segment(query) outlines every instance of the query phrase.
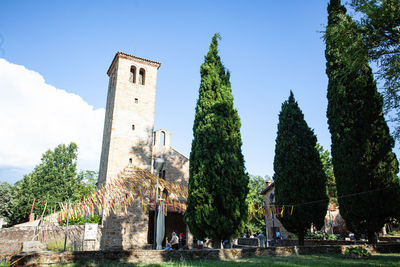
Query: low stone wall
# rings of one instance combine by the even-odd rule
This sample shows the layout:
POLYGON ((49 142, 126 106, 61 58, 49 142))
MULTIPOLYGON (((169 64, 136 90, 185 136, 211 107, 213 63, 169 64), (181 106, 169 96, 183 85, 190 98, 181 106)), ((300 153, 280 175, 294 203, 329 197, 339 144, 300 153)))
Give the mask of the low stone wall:
MULTIPOLYGON (((353 245, 355 241, 333 240, 332 240, 310 239, 306 239, 305 241, 304 239, 304 245, 307 246, 323 246, 344 245, 353 245)), ((238 246, 251 246, 258 247, 259 245, 259 240, 256 238, 238 238, 238 246)), ((298 246, 298 240, 290 239, 279 239, 281 240, 277 240, 277 245, 286 247, 291 246, 298 246)), ((366 244, 366 241, 357 241, 357 244, 366 244)))
MULTIPOLYGON (((331 240, 311 239, 305 239, 304 241, 304 245, 307 246, 325 246, 330 245, 328 246, 339 245, 353 245, 355 241, 335 240, 331 240)), ((282 240, 278 240, 278 246, 297 246, 298 244, 298 240, 290 239, 280 239, 282 240)), ((357 241, 357 244, 366 244, 366 241, 357 241)))
POLYGON ((400 236, 383 236, 385 237, 381 237, 377 238, 380 240, 378 241, 389 242, 400 242, 400 236))
MULTIPOLYGON (((22 227, 18 227, 4 228, 0 229, 0 256, 8 255, 14 252, 21 252, 23 242, 32 240, 39 241, 45 245, 50 242, 59 241, 63 241, 65 237, 65 226, 26 226, 22 227)), ((68 227, 68 246, 73 246, 71 247, 77 248, 77 246, 82 246, 83 242, 84 226, 80 225, 74 225, 68 227)))
POLYGON ((400 253, 400 243, 384 243, 382 244, 378 244, 375 248, 374 246, 374 250, 375 252, 384 253, 400 253))
POLYGON ((256 238, 238 238, 237 244, 240 246, 257 246, 255 247, 259 246, 259 240, 256 238))
MULTIPOLYGON (((309 254, 340 254, 347 248, 352 246, 306 246, 302 247, 281 247, 259 248, 231 249, 219 250, 213 249, 174 251, 139 250, 117 251, 88 251, 66 252, 45 252, 28 255, 20 255, 14 256, 12 260, 22 258, 19 263, 25 265, 37 265, 44 266, 54 264, 64 264, 80 262, 84 262, 103 263, 109 261, 114 261, 124 263, 155 263, 173 261, 213 260, 219 260, 234 259, 263 256, 288 256, 296 254, 304 255, 309 254)), ((400 244, 385 244, 374 247, 368 247, 368 251, 400 253, 400 244)))

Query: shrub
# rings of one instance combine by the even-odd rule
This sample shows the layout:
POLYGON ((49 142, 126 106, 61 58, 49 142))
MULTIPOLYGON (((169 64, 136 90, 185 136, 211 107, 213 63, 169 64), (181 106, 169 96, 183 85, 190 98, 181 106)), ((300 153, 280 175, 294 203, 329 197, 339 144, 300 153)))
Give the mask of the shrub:
POLYGON ((327 239, 330 240, 336 240, 339 238, 334 234, 327 234, 327 239))
POLYGON ((290 233, 288 235, 289 240, 290 239, 296 239, 297 241, 298 237, 296 234, 290 233))
POLYGON ((320 232, 316 232, 314 233, 309 232, 305 234, 305 239, 323 239, 324 237, 324 233, 320 232))
MULTIPOLYGON (((69 220, 69 225, 84 225, 87 223, 100 223, 101 218, 100 217, 100 216, 96 214, 93 214, 86 217, 79 216, 75 218, 69 220)), ((63 226, 66 225, 66 220, 64 220, 59 223, 63 226)))
POLYGON ((370 256, 370 253, 364 247, 358 246, 356 247, 351 247, 346 249, 344 253, 347 257, 354 258, 366 258, 370 256))

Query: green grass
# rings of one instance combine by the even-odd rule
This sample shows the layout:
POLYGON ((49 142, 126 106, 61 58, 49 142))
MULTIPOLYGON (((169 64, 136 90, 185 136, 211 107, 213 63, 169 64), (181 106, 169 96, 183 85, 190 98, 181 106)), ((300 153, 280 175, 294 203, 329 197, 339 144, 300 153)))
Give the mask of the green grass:
POLYGON ((384 236, 394 236, 398 237, 396 236, 400 237, 400 231, 393 231, 388 233, 386 233, 388 234, 384 236))
POLYGON ((234 260, 216 261, 212 260, 196 261, 172 262, 153 264, 126 264, 115 262, 107 262, 99 264, 89 263, 78 263, 66 265, 58 265, 56 266, 75 267, 81 266, 84 267, 120 267, 124 266, 157 267, 173 267, 178 266, 182 267, 201 266, 211 267, 218 266, 228 267, 232 266, 236 267, 243 266, 272 266, 283 267, 294 266, 298 267, 309 266, 320 266, 327 267, 325 266, 344 267, 368 267, 383 266, 387 267, 396 266, 400 266, 400 253, 395 254, 374 254, 370 259, 347 259, 342 255, 306 255, 282 257, 257 257, 234 260))
MULTIPOLYGON (((64 249, 64 240, 59 239, 57 240, 53 240, 46 243, 46 247, 50 250, 53 251, 63 251, 64 249)), ((69 244, 67 244, 67 250, 71 250, 71 248, 69 244)))

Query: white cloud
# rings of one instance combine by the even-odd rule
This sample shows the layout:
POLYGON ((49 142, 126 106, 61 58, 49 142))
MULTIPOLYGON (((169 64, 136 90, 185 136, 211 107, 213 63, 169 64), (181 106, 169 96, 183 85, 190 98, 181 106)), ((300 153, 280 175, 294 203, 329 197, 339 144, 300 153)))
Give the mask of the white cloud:
POLYGON ((58 144, 63 143, 67 144, 73 141, 78 144, 78 168, 97 170, 99 165, 105 109, 95 109, 79 96, 56 88, 46 83, 44 79, 39 73, 27 69, 23 66, 14 64, 0 58, 0 169, 13 168, 25 169, 32 168, 40 162, 41 156, 46 150, 55 148, 58 144))

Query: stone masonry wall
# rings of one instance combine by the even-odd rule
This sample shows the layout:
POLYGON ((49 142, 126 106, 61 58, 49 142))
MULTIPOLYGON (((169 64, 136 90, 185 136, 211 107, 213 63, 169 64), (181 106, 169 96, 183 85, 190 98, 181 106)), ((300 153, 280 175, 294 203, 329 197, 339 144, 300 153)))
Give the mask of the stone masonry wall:
POLYGON ((117 212, 117 214, 112 213, 103 217, 103 224, 100 239, 100 249, 105 250, 117 250, 137 248, 146 248, 148 243, 147 239, 148 225, 148 211, 145 212, 139 200, 134 200, 125 215, 124 211, 117 212))
MULTIPOLYGON (((274 226, 274 227, 279 228, 280 234, 283 237, 287 238, 289 234, 289 233, 283 226, 280 221, 276 217, 275 215, 275 218, 272 218, 272 216, 269 212, 267 215, 266 225, 267 224, 268 233, 267 237, 270 241, 271 240, 273 236, 273 224, 274 226)), ((265 198, 268 204, 270 203, 269 200, 270 194, 275 191, 274 190, 270 190, 265 194, 265 198)))
MULTIPOLYGON (((4 228, 0 229, 0 255, 4 255, 9 254, 13 252, 19 252, 22 248, 23 242, 32 240, 39 241, 45 245, 49 243, 59 241, 63 244, 65 236, 65 226, 42 226, 38 227, 28 226, 26 227, 18 227, 4 228)), ((83 249, 83 242, 84 226, 80 225, 74 225, 68 227, 68 247, 75 247, 75 249, 83 249)), ((97 249, 94 246, 93 249, 97 249)))
POLYGON ((156 141, 153 147, 153 157, 162 157, 166 160, 163 169, 165 172, 165 177, 167 181, 178 184, 181 184, 187 187, 189 178, 189 159, 180 153, 173 149, 170 145, 170 138, 171 134, 165 130, 157 130, 155 134, 156 141), (165 145, 161 144, 159 139, 160 135, 160 132, 165 132, 165 145))
MULTIPOLYGON (((223 249, 219 250, 215 249, 193 250, 173 251, 146 250, 114 251, 104 251, 51 253, 40 253, 25 257, 21 260, 21 264, 30 265, 40 264, 40 266, 45 266, 53 264, 64 264, 82 262, 104 263, 108 261, 127 263, 142 263, 153 264, 163 262, 177 261, 210 260, 220 260, 235 259, 264 256, 288 256, 298 254, 302 255, 311 254, 341 254, 349 246, 306 246, 304 247, 281 247, 259 248, 233 249, 223 249)), ((389 244, 387 245, 379 245, 376 247, 368 247, 368 251, 376 251, 384 253, 388 252, 393 253, 400 253, 400 244, 389 244)), ((23 255, 14 257, 15 260, 23 255)))
MULTIPOLYGON (((99 175, 99 185, 117 176, 120 171, 132 161, 132 164, 147 171, 151 171, 152 149, 154 121, 155 99, 157 75, 157 70, 160 64, 149 61, 118 52, 110 68, 109 75, 116 71, 115 82, 111 81, 107 102, 102 152, 99 175), (136 82, 132 83, 129 79, 131 66, 136 66, 136 82), (138 78, 140 69, 145 69, 145 85, 140 84, 138 78)), ((113 78, 111 74, 110 80, 113 78)))

